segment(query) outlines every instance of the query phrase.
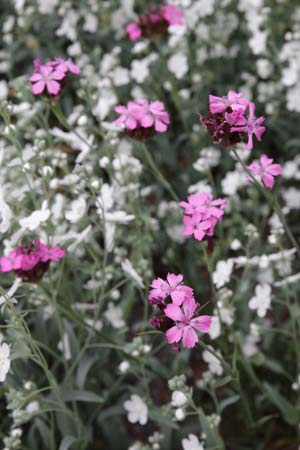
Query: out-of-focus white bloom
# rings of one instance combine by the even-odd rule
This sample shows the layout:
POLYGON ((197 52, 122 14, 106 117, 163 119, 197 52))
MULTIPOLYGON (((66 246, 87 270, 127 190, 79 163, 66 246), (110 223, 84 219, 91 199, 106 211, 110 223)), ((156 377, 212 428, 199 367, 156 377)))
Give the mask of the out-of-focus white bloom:
POLYGON ((16 300, 12 299, 13 295, 16 293, 17 289, 21 286, 22 282, 22 279, 18 277, 17 277, 14 282, 10 289, 6 292, 6 295, 4 295, 0 296, 0 305, 1 305, 6 302, 8 296, 15 304, 16 300))
POLYGON ((218 289, 224 286, 230 281, 230 277, 233 269, 233 261, 229 259, 230 260, 224 261, 218 261, 216 268, 216 269, 213 273, 213 281, 217 289, 218 289))
POLYGON ((71 202, 70 209, 66 212, 65 216, 68 221, 72 223, 76 223, 85 215, 87 206, 86 201, 83 197, 79 197, 79 198, 71 202))
POLYGON ((187 438, 185 438, 182 440, 182 444, 183 450, 204 450, 204 446, 203 445, 199 440, 197 436, 193 434, 189 434, 187 438))
POLYGON ((187 56, 182 52, 178 52, 171 56, 168 61, 167 64, 169 70, 177 79, 181 79, 185 76, 188 71, 188 63, 187 56))
MULTIPOLYGON (((221 363, 220 360, 207 350, 205 350, 202 354, 202 356, 203 360, 207 363, 209 367, 209 371, 214 374, 219 376, 222 375, 223 371, 223 368, 221 363)), ((220 356, 221 356, 220 352, 218 351, 216 351, 214 352, 220 356)))
POLYGON ((85 15, 85 21, 83 26, 83 30, 90 33, 94 33, 97 31, 99 22, 98 18, 93 14, 89 13, 85 15))
POLYGON ((9 91, 8 86, 6 82, 7 81, 1 80, 0 83, 0 101, 6 99, 8 95, 9 91))
POLYGON ((25 409, 27 413, 32 414, 33 414, 39 411, 40 408, 39 403, 38 401, 33 401, 27 404, 25 409))
POLYGON ((240 171, 228 171, 222 181, 221 180, 222 189, 223 193, 230 196, 236 194, 239 188, 245 185, 246 183, 246 178, 244 174, 240 171))
POLYGON ((131 263, 128 259, 125 259, 121 264, 121 266, 123 270, 131 279, 137 283, 137 285, 143 289, 145 286, 141 277, 136 271, 133 267, 131 263))
POLYGON ((70 360, 72 359, 72 355, 71 350, 69 337, 67 333, 64 333, 62 341, 59 342, 57 348, 63 353, 64 357, 66 360, 70 360))
POLYGON ((219 318, 216 314, 215 316, 212 316, 212 320, 211 325, 209 332, 209 335, 212 340, 213 340, 219 337, 221 333, 221 326, 219 318))
POLYGON ((187 401, 188 401, 187 396, 182 392, 177 390, 172 393, 172 398, 171 402, 172 406, 177 407, 181 407, 185 405, 186 405, 187 401))
POLYGON ((48 208, 47 203, 45 200, 42 205, 42 209, 34 211, 31 215, 20 220, 19 222, 22 228, 27 229, 31 231, 35 230, 39 227, 41 223, 47 221, 51 213, 49 209, 48 208))
POLYGON ((185 419, 186 415, 185 411, 181 408, 177 408, 175 411, 175 418, 179 421, 183 421, 185 419))
POLYGON ((140 423, 140 425, 144 425, 147 423, 148 419, 148 408, 146 404, 141 397, 135 394, 133 394, 132 396, 131 394, 131 399, 124 402, 124 407, 127 412, 127 417, 129 422, 132 423, 140 423))
POLYGON ((127 361, 122 361, 119 366, 119 369, 120 373, 124 374, 125 373, 129 370, 130 366, 129 362, 127 361))
POLYGON ((42 14, 52 14, 55 8, 58 4, 58 0, 38 0, 38 2, 39 12, 42 14))
POLYGON ((117 329, 125 326, 125 322, 123 318, 123 313, 121 308, 117 306, 110 302, 108 305, 108 309, 104 312, 104 316, 113 327, 117 329))
POLYGON ((283 197, 286 204, 289 209, 300 209, 300 190, 293 187, 291 187, 281 192, 282 197, 283 197))
POLYGON ((240 241, 241 240, 235 239, 231 242, 230 247, 231 249, 235 251, 240 249, 242 245, 240 241))
POLYGON ((0 346, 0 382, 4 382, 7 374, 10 368, 10 348, 8 344, 4 343, 3 342, 0 346))
POLYGON ((220 151, 214 147, 210 146, 212 147, 207 147, 201 150, 200 153, 200 157, 193 165, 194 169, 200 172, 204 172, 208 170, 210 167, 214 167, 217 166, 220 160, 220 151))
POLYGON ((271 286, 267 284, 262 284, 264 285, 257 285, 255 289, 255 296, 251 298, 248 304, 249 308, 252 310, 256 310, 259 317, 265 317, 267 311, 270 307, 271 303, 271 286))
POLYGON ((257 344, 259 342, 260 338, 256 336, 254 336, 250 334, 251 335, 247 335, 242 345, 242 350, 245 356, 247 357, 251 357, 258 353, 259 351, 257 344))
POLYGON ((131 77, 138 83, 142 83, 148 78, 150 74, 149 69, 149 63, 148 59, 144 58, 143 60, 133 60, 131 63, 131 77))
POLYGON ((111 74, 112 80, 115 86, 120 86, 127 85, 130 81, 130 77, 128 69, 121 67, 116 67, 111 74))
POLYGON ((4 200, 2 194, 0 197, 0 233, 5 233, 10 228, 12 216, 13 216, 12 212, 9 206, 4 200))

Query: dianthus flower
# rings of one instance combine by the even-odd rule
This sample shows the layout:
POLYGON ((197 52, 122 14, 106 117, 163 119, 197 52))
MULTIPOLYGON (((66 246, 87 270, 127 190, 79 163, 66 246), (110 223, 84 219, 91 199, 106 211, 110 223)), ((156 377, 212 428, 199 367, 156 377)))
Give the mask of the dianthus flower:
MULTIPOLYGON (((264 186, 269 189, 273 188, 275 179, 273 178, 281 174, 282 168, 280 164, 273 164, 273 160, 266 155, 261 155, 259 162, 253 162, 247 166, 248 169, 254 177, 259 176, 264 186)), ((251 181, 251 177, 247 177, 247 181, 251 181)))
POLYGON ((175 324, 167 330, 166 335, 167 341, 172 344, 177 344, 181 341, 184 348, 193 348, 198 341, 198 336, 195 330, 199 330, 203 333, 209 332, 211 324, 211 317, 206 315, 198 316, 194 317, 196 311, 199 306, 192 295, 186 297, 181 307, 175 304, 168 304, 164 312, 167 317, 173 320, 175 324))
POLYGON ((254 114, 255 112, 255 104, 242 97, 242 94, 233 91, 229 91, 226 97, 209 96, 209 112, 207 117, 200 114, 200 119, 202 123, 207 129, 214 141, 225 147, 233 146, 242 141, 245 134, 248 136, 248 141, 247 146, 250 151, 253 147, 253 133, 260 142, 265 129, 262 125, 265 119, 263 116, 256 118, 254 114))
POLYGON ((27 243, 10 252, 7 257, 0 257, 0 271, 5 272, 14 271, 24 281, 32 282, 34 283, 40 280, 48 268, 51 261, 57 262, 65 256, 65 251, 58 246, 50 247, 41 243, 39 239, 35 239, 34 243, 27 243))
POLYGON ((168 273, 166 281, 161 278, 158 278, 152 281, 151 286, 150 284, 151 289, 149 293, 149 299, 151 303, 156 304, 162 303, 169 295, 172 301, 177 305, 181 305, 184 299, 187 294, 193 295, 193 289, 183 284, 183 274, 176 275, 172 273, 168 273))
POLYGON ((44 64, 41 63, 39 59, 35 59, 34 64, 35 71, 29 78, 30 83, 31 81, 32 86, 31 90, 34 95, 47 94, 45 95, 55 96, 59 94, 62 88, 65 79, 69 73, 75 74, 79 74, 80 70, 78 66, 73 63, 71 59, 66 60, 66 61, 60 58, 56 58, 55 60, 49 61, 44 64))
POLYGON ((147 11, 140 15, 137 23, 129 23, 126 27, 126 31, 131 41, 135 41, 141 37, 144 37, 150 40, 155 40, 166 32, 169 26, 174 25, 183 25, 183 14, 175 5, 167 3, 169 4, 162 5, 157 8, 147 11))
POLYGON ((188 202, 181 201, 178 205, 185 209, 183 218, 184 228, 182 232, 183 235, 193 235, 196 240, 202 241, 205 237, 213 237, 216 224, 222 220, 224 213, 224 209, 227 204, 227 199, 219 199, 213 200, 212 194, 206 193, 199 194, 193 194, 188 197, 188 202))
POLYGON ((121 105, 116 105, 115 110, 120 116, 115 122, 116 125, 123 125, 125 133, 134 139, 141 141, 146 141, 157 133, 161 133, 167 131, 170 121, 169 114, 163 109, 165 108, 164 103, 159 101, 149 102, 144 99, 140 99, 140 100, 128 102, 127 106, 121 105))

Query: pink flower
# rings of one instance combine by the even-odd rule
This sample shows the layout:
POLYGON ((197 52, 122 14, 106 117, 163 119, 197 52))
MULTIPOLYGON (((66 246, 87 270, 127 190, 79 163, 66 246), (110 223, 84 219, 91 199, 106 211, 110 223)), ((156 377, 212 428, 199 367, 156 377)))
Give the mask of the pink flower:
POLYGON ((183 14, 175 5, 171 4, 168 4, 162 7, 162 15, 165 20, 170 24, 168 25, 183 25, 183 14))
POLYGON ((5 257, 0 257, 0 271, 3 272, 15 271, 17 275, 21 277, 25 281, 36 282, 40 280, 47 269, 51 260, 57 262, 65 256, 65 251, 58 247, 50 247, 43 244, 36 238, 33 244, 25 244, 12 251, 5 257))
POLYGON ((140 140, 146 140, 158 132, 159 133, 167 131, 170 121, 169 114, 164 109, 165 107, 163 103, 159 101, 155 101, 150 103, 144 99, 140 99, 140 100, 128 102, 127 106, 121 105, 116 105, 115 110, 120 116, 115 122, 116 125, 125 125, 125 132, 133 138, 140 140))
POLYGON ((193 289, 187 286, 182 283, 183 279, 183 274, 176 275, 172 273, 168 273, 167 280, 163 280, 162 278, 158 278, 152 281, 151 286, 150 284, 151 289, 149 295, 149 299, 151 303, 158 304, 165 300, 169 295, 173 302, 178 305, 181 305, 187 295, 193 295, 193 289))
POLYGON ((142 30, 138 24, 134 23, 129 23, 126 27, 126 31, 131 41, 135 41, 139 39, 142 35, 142 30))
POLYGON ((65 78, 65 71, 61 70, 56 70, 48 65, 41 65, 39 73, 37 72, 30 76, 29 80, 31 81, 32 85, 32 93, 36 95, 42 94, 45 90, 49 95, 56 95, 60 92, 61 88, 59 81, 65 78))
POLYGON ((182 234, 187 236, 192 234, 196 240, 202 241, 205 237, 213 237, 216 224, 222 220, 224 213, 224 209, 227 204, 227 200, 221 198, 214 200, 211 194, 207 193, 202 193, 200 194, 193 194, 188 197, 188 202, 181 201, 178 205, 185 209, 185 214, 183 218, 184 230, 183 228, 182 234))
MULTIPOLYGON (((265 187, 269 189, 273 188, 275 180, 274 177, 281 174, 282 168, 280 164, 273 164, 273 159, 267 157, 267 155, 261 155, 259 162, 253 162, 249 165, 247 167, 254 177, 259 176, 261 179, 265 187)), ((251 177, 247 177, 247 181, 251 181, 251 177)))
POLYGON ((248 104, 249 110, 249 114, 247 119, 246 117, 244 125, 239 126, 235 126, 231 128, 231 132, 243 132, 248 134, 248 140, 247 147, 250 151, 253 147, 253 133, 260 142, 261 138, 266 128, 260 125, 266 120, 263 116, 256 118, 254 114, 255 112, 255 104, 251 102, 248 104))
POLYGON ((207 333, 210 329, 211 323, 211 317, 206 315, 193 317, 195 312, 199 305, 195 300, 193 296, 187 296, 181 307, 175 304, 168 304, 164 311, 166 316, 174 321, 175 325, 167 330, 166 335, 167 340, 170 344, 182 342, 183 347, 188 348, 193 348, 198 341, 198 336, 195 330, 199 330, 203 333, 207 333))
POLYGON ((55 60, 47 62, 43 65, 39 59, 34 59, 34 67, 36 72, 29 77, 29 81, 33 84, 31 90, 34 95, 38 95, 43 93, 51 95, 58 95, 61 90, 62 86, 61 82, 65 79, 68 73, 79 74, 81 69, 69 59, 65 61, 61 58, 56 58, 55 60))
POLYGON ((209 95, 209 108, 211 113, 215 114, 224 112, 229 107, 234 111, 237 109, 242 109, 244 112, 250 102, 246 99, 242 98, 242 94, 234 91, 229 91, 226 97, 220 97, 212 95, 209 95))

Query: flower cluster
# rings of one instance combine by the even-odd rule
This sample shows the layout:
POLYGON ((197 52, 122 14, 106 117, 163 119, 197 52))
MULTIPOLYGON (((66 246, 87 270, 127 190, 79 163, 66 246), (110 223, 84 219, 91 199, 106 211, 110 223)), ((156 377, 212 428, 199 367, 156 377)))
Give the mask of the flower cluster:
POLYGON ((66 78, 69 73, 76 74, 76 75, 80 73, 80 69, 77 65, 73 63, 71 59, 65 60, 61 58, 56 58, 53 60, 49 61, 44 64, 43 65, 39 59, 34 60, 34 64, 35 72, 28 78, 32 85, 31 90, 34 95, 47 94, 45 95, 55 96, 59 94, 62 88, 64 82, 66 78))
POLYGON ((10 252, 7 256, 0 258, 0 272, 6 272, 13 271, 24 281, 33 282, 33 283, 37 282, 41 279, 48 268, 50 261, 57 262, 65 256, 65 251, 58 246, 52 247, 42 244, 39 239, 35 239, 33 243, 27 243, 10 252))
MULTIPOLYGON (((275 177, 281 174, 282 169, 280 164, 273 163, 273 159, 270 158, 266 155, 262 155, 259 160, 259 162, 255 161, 251 163, 251 164, 247 166, 248 169, 251 173, 253 177, 259 177, 266 188, 269 189, 273 188, 275 181, 274 177, 275 177)), ((252 181, 250 176, 247 181, 252 181)))
POLYGON ((145 99, 141 99, 136 101, 129 101, 127 106, 121 105, 116 105, 115 110, 120 116, 115 122, 116 125, 122 125, 126 134, 132 138, 141 141, 146 141, 157 133, 162 133, 167 131, 170 121, 169 114, 165 111, 165 107, 164 103, 159 101, 149 102, 145 99))
POLYGON ((184 227, 182 233, 183 235, 188 236, 192 235, 196 240, 201 241, 206 238, 214 236, 214 231, 216 224, 222 220, 224 213, 224 209, 227 204, 227 200, 221 198, 214 200, 212 195, 206 192, 199 194, 193 194, 188 196, 188 202, 183 201, 178 204, 184 209, 183 223, 184 227))
POLYGON ((265 131, 265 127, 261 124, 266 120, 263 116, 255 118, 255 104, 242 97, 242 94, 233 91, 229 91, 226 97, 220 97, 212 95, 209 96, 209 112, 208 116, 204 116, 200 115, 200 119, 202 123, 207 129, 214 141, 225 147, 229 147, 235 145, 243 140, 244 135, 248 135, 247 147, 250 151, 253 147, 253 134, 260 142, 262 136, 265 131))
POLYGON ((171 4, 167 4, 165 5, 161 5, 157 8, 152 8, 149 12, 145 12, 139 16, 139 19, 137 23, 133 22, 128 24, 126 27, 126 31, 131 41, 135 41, 142 37, 152 40, 156 39, 166 32, 170 25, 183 25, 183 14, 175 5, 171 4))
POLYGON ((196 330, 206 333, 209 331, 211 324, 211 317, 206 315, 194 316, 200 305, 195 300, 192 288, 183 284, 183 277, 181 274, 177 275, 169 273, 166 280, 159 278, 152 281, 149 295, 149 299, 151 303, 156 305, 160 311, 160 317, 156 316, 151 319, 151 324, 157 329, 166 333, 167 341, 171 344, 175 344, 173 350, 179 350, 179 344, 181 340, 184 348, 193 348, 198 341, 196 330))

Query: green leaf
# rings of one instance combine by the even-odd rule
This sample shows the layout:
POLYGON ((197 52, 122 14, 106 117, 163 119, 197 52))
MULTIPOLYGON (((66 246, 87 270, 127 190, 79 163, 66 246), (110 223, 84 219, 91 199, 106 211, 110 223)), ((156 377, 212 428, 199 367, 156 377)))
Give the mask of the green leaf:
POLYGON ((297 411, 295 407, 287 400, 274 388, 268 383, 264 382, 263 384, 264 390, 269 399, 280 411, 283 417, 287 423, 291 425, 295 425, 299 423, 299 416, 297 411))
POLYGON ((63 399, 65 402, 74 401, 92 402, 97 403, 102 403, 104 399, 100 396, 90 391, 78 390, 76 391, 67 391, 63 393, 63 399))
POLYGON ((179 429, 178 425, 174 422, 168 417, 162 414, 159 409, 152 409, 149 413, 149 417, 153 420, 162 425, 164 425, 170 428, 175 429, 179 429))
POLYGON ((240 398, 240 395, 234 395, 228 398, 227 398, 220 402, 220 411, 222 412, 224 409, 232 404, 236 403, 240 398))
POLYGON ((59 448, 59 450, 68 450, 76 440, 76 438, 72 436, 65 436, 61 442, 59 448))
POLYGON ((77 372, 76 377, 77 386, 81 389, 84 387, 85 381, 88 373, 95 361, 98 359, 96 355, 92 356, 88 355, 84 355, 81 359, 79 363, 77 372))

